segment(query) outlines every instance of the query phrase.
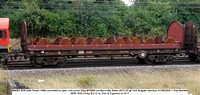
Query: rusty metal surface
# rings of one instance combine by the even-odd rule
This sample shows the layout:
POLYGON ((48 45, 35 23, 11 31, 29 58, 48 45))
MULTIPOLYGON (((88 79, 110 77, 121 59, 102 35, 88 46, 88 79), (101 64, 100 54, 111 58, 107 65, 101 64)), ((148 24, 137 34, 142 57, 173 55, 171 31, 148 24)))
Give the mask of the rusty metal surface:
POLYGON ((54 44, 59 44, 60 42, 63 38, 62 36, 58 36, 58 38, 57 36, 53 43, 54 44))
POLYGON ((154 39, 155 44, 161 44, 162 42, 162 36, 156 36, 154 39))
MULTIPOLYGON (((117 38, 117 40, 116 41, 114 37, 108 37, 105 41, 99 38, 95 38, 90 36, 85 38, 79 38, 74 36, 69 39, 61 36, 59 36, 55 39, 53 43, 49 42, 46 38, 36 37, 34 41, 30 42, 34 44, 26 44, 28 52, 26 55, 30 56, 32 60, 31 62, 37 67, 41 67, 41 64, 47 65, 52 64, 50 65, 55 65, 61 62, 62 64, 62 57, 69 57, 73 58, 79 56, 100 56, 120 55, 137 56, 141 50, 145 51, 148 55, 170 55, 177 54, 183 51, 182 47, 183 43, 183 30, 181 25, 177 22, 173 22, 169 27, 168 32, 168 36, 166 40, 164 41, 163 42, 162 37, 158 36, 157 35, 154 39, 150 37, 145 36, 145 40, 143 43, 143 37, 137 37, 139 36, 130 39, 130 38, 126 36, 117 38)), ((193 24, 187 23, 185 28, 187 32, 188 33, 192 34, 194 29, 195 30, 196 30, 193 24)), ((27 39, 27 33, 26 31, 22 31, 22 35, 23 39, 27 39)), ((164 61, 168 60, 168 57, 164 56, 165 57, 159 56, 160 59, 157 60, 163 59, 164 61)), ((25 30, 25 24, 22 28, 25 30)))
POLYGON ((94 40, 93 37, 90 36, 86 38, 86 40, 87 44, 91 44, 93 41, 94 40))
POLYGON ((33 44, 36 45, 41 38, 42 37, 37 37, 33 40, 33 44))
POLYGON ((33 38, 31 38, 29 43, 27 44, 32 45, 33 45, 33 38))
MULTIPOLYGON (((99 57, 106 56, 134 56, 132 57, 138 56, 140 50, 141 51, 145 51, 147 56, 150 56, 148 57, 144 57, 146 58, 157 61, 158 62, 167 62, 167 60, 170 60, 171 56, 177 54, 182 54, 180 53, 190 54, 196 52, 197 44, 197 29, 194 23, 192 22, 186 22, 183 27, 182 27, 180 23, 175 21, 171 23, 168 29, 167 39, 163 40, 161 36, 156 36, 154 39, 146 36, 144 42, 143 39, 145 37, 135 37, 130 39, 130 38, 126 36, 117 38, 117 40, 113 37, 108 37, 105 41, 100 38, 91 37, 91 36, 84 38, 79 38, 74 36, 69 39, 61 36, 58 36, 53 42, 49 42, 46 38, 38 37, 36 37, 33 41, 31 38, 30 43, 27 43, 27 35, 26 22, 23 23, 21 30, 21 44, 23 51, 24 52, 19 53, 12 57, 20 56, 21 57, 28 56, 29 59, 30 57, 30 62, 39 67, 43 65, 55 65, 61 63, 63 63, 65 58, 74 58, 78 56, 82 56, 86 57, 91 56, 97 57, 98 55, 99 57), (185 53, 186 52, 190 52, 189 53, 185 53)), ((62 66, 62 64, 59 65, 62 66)))
POLYGON ((123 38, 118 38, 115 42, 114 44, 126 44, 126 43, 123 38))
POLYGON ((102 40, 100 38, 96 38, 91 44, 93 45, 100 44, 104 44, 102 40))
POLYGON ((169 37, 165 42, 165 44, 175 44, 175 42, 173 38, 169 37))
POLYGON ((27 54, 27 31, 26 22, 24 21, 21 27, 21 44, 20 42, 21 46, 21 47, 24 53, 27 54))
POLYGON ((68 38, 66 38, 62 39, 59 43, 59 45, 72 45, 72 44, 68 38))
MULTIPOLYGON (((47 51, 49 50, 44 51, 44 53, 41 53, 41 51, 34 51, 34 53, 29 55, 32 56, 38 56, 42 57, 42 56, 46 57, 50 57, 55 56, 53 57, 60 56, 74 56, 72 55, 79 56, 87 56, 102 55, 137 55, 139 53, 140 49, 135 49, 137 50, 97 50, 93 51, 89 50, 83 51, 69 51, 71 50, 65 51, 66 50, 62 51, 63 50, 55 51, 51 51, 53 50, 47 51)), ((146 53, 151 54, 172 54, 172 55, 177 53, 180 52, 173 49, 163 49, 161 50, 146 50, 145 49, 146 53)))
POLYGON ((196 49, 197 48, 198 34, 197 28, 193 22, 190 21, 185 23, 183 28, 184 32, 184 41, 183 45, 185 49, 192 50, 196 49))
POLYGON ((136 37, 139 38, 142 43, 145 43, 143 41, 143 37, 139 36, 136 37))
POLYGON ((149 37, 145 40, 144 44, 155 44, 154 40, 150 37, 149 37))
POLYGON ((75 42, 75 45, 83 45, 87 44, 87 43, 86 39, 82 38, 79 38, 78 41, 75 42))
POLYGON ((138 37, 134 37, 131 42, 131 44, 142 44, 141 38, 140 40, 138 37))
POLYGON ((115 42, 115 41, 114 37, 110 37, 112 36, 108 37, 107 38, 104 44, 114 44, 115 42))
POLYGON ((171 38, 170 37, 174 39, 174 41, 177 41, 183 43, 184 38, 182 37, 184 37, 183 33, 183 29, 181 24, 179 22, 175 21, 171 23, 168 29, 168 31, 167 38, 171 38))
POLYGON ((74 36, 70 38, 70 42, 73 44, 74 44, 80 39, 78 37, 74 36))
POLYGON ((124 40, 126 44, 130 44, 131 43, 129 37, 125 36, 124 35, 123 40, 124 40))
POLYGON ((45 38, 41 38, 36 44, 37 45, 50 45, 49 41, 45 38))
POLYGON ((139 48, 144 49, 160 49, 158 48, 163 49, 172 48, 176 49, 174 48, 182 48, 181 45, 182 44, 177 43, 175 44, 112 44, 108 45, 110 44, 94 45, 28 45, 28 49, 31 50, 37 49, 38 50, 50 50, 48 49, 55 50, 53 49, 57 50, 61 50, 59 49, 66 50, 86 50, 90 49, 93 50, 97 49, 96 50, 106 49, 110 50, 108 49, 123 49, 121 50, 126 49, 141 49, 139 48))

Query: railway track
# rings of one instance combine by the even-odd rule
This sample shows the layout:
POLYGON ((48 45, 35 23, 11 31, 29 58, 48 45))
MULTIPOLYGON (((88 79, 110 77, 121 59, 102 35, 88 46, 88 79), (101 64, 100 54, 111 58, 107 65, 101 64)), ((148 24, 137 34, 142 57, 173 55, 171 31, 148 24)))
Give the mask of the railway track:
POLYGON ((90 74, 94 75, 99 74, 106 74, 111 73, 109 74, 115 73, 119 74, 120 73, 125 73, 129 74, 137 72, 145 73, 144 72, 148 73, 152 73, 160 71, 162 72, 177 71, 186 71, 184 72, 195 70, 200 70, 200 66, 199 62, 192 62, 192 63, 188 61, 176 61, 171 64, 167 64, 163 65, 159 64, 149 65, 140 64, 139 62, 135 61, 131 63, 128 63, 124 62, 127 64, 122 63, 118 64, 106 63, 103 64, 105 65, 99 65, 99 63, 102 63, 106 61, 101 61, 103 62, 96 63, 94 66, 94 63, 90 64, 91 63, 82 62, 78 64, 80 65, 73 65, 62 68, 55 67, 41 68, 37 68, 27 69, 29 68, 24 69, 20 68, 16 69, 16 67, 14 70, 10 68, 7 70, 5 70, 6 75, 8 75, 8 77, 12 77, 17 76, 17 77, 22 76, 26 76, 33 75, 38 76, 36 75, 47 76, 54 76, 54 74, 58 74, 77 75, 86 75, 90 74))
MULTIPOLYGON (((139 63, 136 58, 128 57, 114 57, 113 59, 106 57, 102 57, 104 58, 78 58, 70 59, 68 60, 66 65, 61 68, 75 68, 90 67, 111 67, 128 66, 168 66, 175 65, 173 66, 180 65, 186 65, 184 66, 191 65, 200 65, 199 62, 191 62, 185 57, 175 57, 173 62, 169 64, 163 63, 156 63, 151 65, 143 64, 139 63)), ((59 68, 61 67, 55 66, 45 66, 41 68, 36 68, 31 64, 27 61, 22 61, 24 62, 16 63, 11 63, 6 66, 4 66, 4 69, 9 70, 14 70, 31 69, 46 69, 59 68)))

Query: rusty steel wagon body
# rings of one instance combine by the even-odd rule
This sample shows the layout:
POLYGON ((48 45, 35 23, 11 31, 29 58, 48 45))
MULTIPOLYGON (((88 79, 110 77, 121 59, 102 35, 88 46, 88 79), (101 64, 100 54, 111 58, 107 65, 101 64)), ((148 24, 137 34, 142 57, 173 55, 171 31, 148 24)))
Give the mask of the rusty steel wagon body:
POLYGON ((79 38, 74 36, 69 39, 65 37, 59 36, 52 42, 49 42, 46 38, 40 37, 36 37, 35 39, 31 39, 28 43, 27 38, 27 31, 26 22, 23 22, 21 29, 21 45, 22 51, 12 49, 10 53, 9 42, 9 34, 8 30, 9 24, 9 18, 2 18, 0 22, 5 23, 3 27, 0 27, 0 30, 3 30, 0 35, 0 44, 0 62, 6 65, 12 61, 8 62, 8 57, 22 57, 30 59, 30 63, 37 67, 41 67, 44 65, 54 65, 63 66, 67 63, 67 59, 76 57, 80 56, 89 57, 87 56, 99 57, 106 56, 110 57, 117 56, 132 56, 137 58, 140 63, 152 64, 156 62, 169 63, 173 61, 173 56, 179 54, 183 54, 188 55, 189 61, 194 61, 198 59, 200 51, 200 43, 198 43, 198 34, 196 26, 193 22, 187 22, 183 25, 176 21, 172 22, 169 26, 167 33, 167 37, 164 38, 160 36, 153 37, 128 37, 126 36, 117 38, 111 37, 106 38, 108 39, 103 40, 99 38, 91 37, 83 38, 79 38), (1 48, 1 47, 5 47, 6 44, 6 48, 1 48), (8 27, 5 29, 3 28, 8 27))
POLYGON ((141 37, 135 37, 131 38, 127 37, 120 37, 116 39, 113 37, 108 37, 104 42, 102 39, 98 38, 89 37, 85 38, 71 37, 70 39, 60 36, 56 38, 54 42, 50 43, 46 38, 38 37, 27 42, 27 35, 26 22, 24 22, 22 26, 21 41, 21 46, 26 57, 30 57, 30 60, 33 65, 37 67, 40 67, 44 65, 56 65, 63 66, 68 58, 71 58, 79 56, 92 56, 96 57, 105 56, 122 55, 137 56, 138 61, 142 63, 151 64, 155 62, 172 62, 173 56, 177 54, 181 54, 185 53, 189 55, 190 60, 193 61, 197 59, 198 52, 197 35, 197 29, 193 22, 188 22, 182 26, 179 22, 175 21, 170 24, 168 29, 167 36, 164 40, 159 36, 154 37, 156 38, 147 37, 144 39, 141 37))

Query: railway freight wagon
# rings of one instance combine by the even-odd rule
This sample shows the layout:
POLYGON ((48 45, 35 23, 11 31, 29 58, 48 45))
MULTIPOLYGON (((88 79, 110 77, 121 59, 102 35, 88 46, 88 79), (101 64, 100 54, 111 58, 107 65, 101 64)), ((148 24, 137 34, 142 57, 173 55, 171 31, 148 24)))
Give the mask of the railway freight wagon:
POLYGON ((79 56, 92 56, 96 57, 107 56, 121 55, 136 56, 139 62, 142 63, 151 64, 156 62, 160 62, 167 63, 173 61, 173 56, 179 54, 185 54, 189 55, 190 60, 193 61, 197 60, 199 50, 197 40, 197 29, 193 22, 188 22, 182 26, 179 22, 175 21, 169 25, 167 36, 165 40, 162 39, 162 37, 156 36, 155 38, 147 37, 144 40, 143 37, 131 37, 133 38, 125 37, 120 37, 116 39, 113 37, 109 37, 105 40, 98 38, 91 37, 83 38, 74 37, 68 38, 60 36, 57 37, 54 42, 50 42, 45 38, 41 37, 37 37, 33 39, 30 39, 30 42, 27 42, 27 31, 26 22, 23 22, 21 29, 21 47, 23 51, 17 54, 9 54, 15 56, 23 56, 26 58, 30 58, 30 63, 37 67, 41 67, 44 65, 56 65, 63 66, 68 63, 65 61, 69 58, 73 58, 79 56))

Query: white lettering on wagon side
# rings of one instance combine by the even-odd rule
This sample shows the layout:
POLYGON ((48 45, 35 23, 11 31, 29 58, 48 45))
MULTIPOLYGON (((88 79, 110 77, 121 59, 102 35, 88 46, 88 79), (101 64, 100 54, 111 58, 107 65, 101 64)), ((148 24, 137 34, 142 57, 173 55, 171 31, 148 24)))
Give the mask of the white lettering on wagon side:
POLYGON ((84 54, 84 51, 78 51, 78 54, 84 54))

